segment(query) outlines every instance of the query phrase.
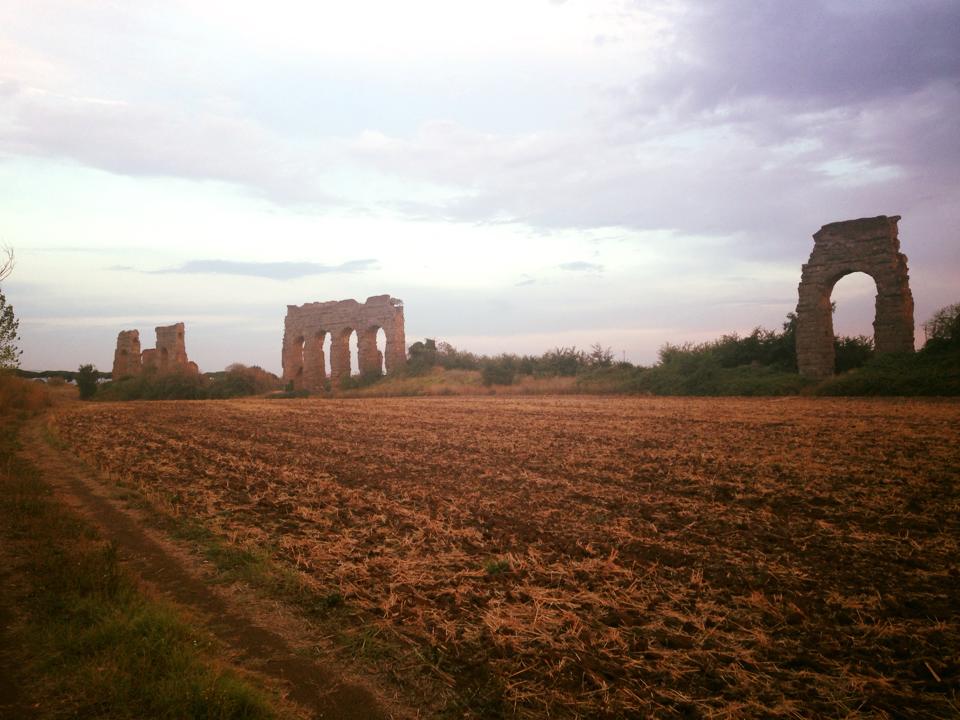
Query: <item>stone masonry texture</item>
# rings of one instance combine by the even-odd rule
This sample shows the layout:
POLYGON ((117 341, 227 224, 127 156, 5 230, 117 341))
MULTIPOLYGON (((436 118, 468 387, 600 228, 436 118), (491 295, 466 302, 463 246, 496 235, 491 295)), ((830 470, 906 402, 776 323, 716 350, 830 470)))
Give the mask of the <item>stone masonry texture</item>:
POLYGON ((798 292, 796 348, 800 374, 818 378, 832 375, 834 371, 833 323, 830 297, 835 284, 843 277, 854 272, 862 272, 872 276, 877 286, 874 340, 876 353, 912 352, 914 348, 914 304, 909 284, 907 257, 901 253, 898 232, 899 216, 880 216, 832 223, 824 226, 814 236, 814 248, 807 263, 803 265, 798 292))
POLYGON ((351 299, 339 301, 315 302, 298 306, 287 305, 282 351, 283 381, 292 384, 295 389, 315 391, 322 389, 328 381, 335 386, 351 374, 349 338, 352 332, 357 332, 358 364, 361 374, 380 374, 385 360, 387 374, 394 372, 406 362, 403 302, 386 294, 368 298, 363 304, 351 299), (324 341, 328 335, 330 340, 330 378, 326 375, 324 351, 324 341), (379 351, 376 344, 378 329, 383 329, 386 339, 384 354, 379 351))
POLYGON ((138 330, 121 331, 118 335, 112 375, 113 379, 139 375, 146 368, 153 368, 157 373, 177 372, 200 373, 196 363, 189 361, 185 348, 185 327, 183 322, 172 325, 156 327, 156 348, 141 351, 138 330))

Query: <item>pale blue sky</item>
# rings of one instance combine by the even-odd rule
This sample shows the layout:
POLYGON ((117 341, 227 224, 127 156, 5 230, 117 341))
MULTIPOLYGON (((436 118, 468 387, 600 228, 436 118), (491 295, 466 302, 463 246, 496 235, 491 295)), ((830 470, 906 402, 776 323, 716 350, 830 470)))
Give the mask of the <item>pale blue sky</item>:
MULTIPOLYGON (((25 369, 72 368, 87 361, 109 370, 117 331, 138 327, 149 347, 155 325, 185 321, 189 354, 207 371, 238 361, 278 371, 285 305, 388 293, 405 300, 408 341, 432 336, 478 352, 540 352, 558 345, 602 343, 635 362, 651 363, 663 342, 696 341, 761 325, 776 328, 795 306, 800 267, 812 248, 811 234, 828 221, 898 213, 920 323, 940 306, 960 300, 960 137, 955 130, 960 111, 960 6, 954 1, 724 1, 704 5, 678 1, 382 2, 37 2, 0 6, 0 241, 17 249, 18 266, 3 288, 20 318, 25 369)), ((874 289, 865 276, 851 276, 837 286, 839 332, 870 333, 874 289)))

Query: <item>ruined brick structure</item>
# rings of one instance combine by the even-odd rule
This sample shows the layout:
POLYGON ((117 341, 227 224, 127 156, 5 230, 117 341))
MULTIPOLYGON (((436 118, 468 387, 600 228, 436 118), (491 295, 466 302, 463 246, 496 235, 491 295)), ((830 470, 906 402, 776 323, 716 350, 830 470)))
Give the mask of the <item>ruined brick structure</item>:
POLYGON ((814 235, 814 247, 809 260, 802 268, 797 315, 796 348, 799 373, 813 377, 826 377, 834 373, 833 327, 830 296, 835 285, 842 277, 854 272, 862 272, 872 276, 877 286, 874 342, 877 353, 910 352, 914 351, 914 306, 908 278, 907 257, 901 253, 897 226, 900 216, 880 216, 827 224, 814 235))
POLYGON ((400 368, 406 360, 403 302, 387 295, 369 297, 363 305, 353 300, 308 303, 300 306, 288 305, 285 319, 282 358, 284 382, 292 382, 296 389, 317 390, 322 388, 327 380, 336 385, 351 372, 349 339, 352 332, 357 332, 358 364, 361 374, 381 374, 384 360, 388 374, 400 368), (323 345, 328 334, 330 339, 330 377, 327 378, 323 345), (377 333, 382 328, 386 338, 384 354, 377 349, 377 333))
POLYGON ((188 360, 185 348, 185 327, 183 323, 177 323, 173 325, 156 327, 156 348, 141 350, 138 330, 121 331, 118 335, 112 375, 113 379, 138 375, 146 368, 153 368, 157 372, 188 372, 196 374, 199 370, 197 364, 188 360))
POLYGON ((141 348, 138 330, 121 331, 118 335, 112 371, 112 377, 116 379, 139 374, 141 370, 141 348))

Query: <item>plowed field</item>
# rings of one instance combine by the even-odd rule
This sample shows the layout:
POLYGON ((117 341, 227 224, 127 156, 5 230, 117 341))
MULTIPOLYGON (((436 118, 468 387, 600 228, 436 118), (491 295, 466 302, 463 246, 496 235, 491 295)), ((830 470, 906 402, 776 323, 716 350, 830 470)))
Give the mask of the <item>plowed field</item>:
POLYGON ((528 399, 467 398, 330 401, 169 402, 85 405, 62 413, 53 421, 61 438, 109 472, 126 478, 235 543, 255 543, 314 579, 318 588, 339 593, 375 627, 409 642, 458 697, 457 716, 514 717, 948 717, 960 715, 960 403, 931 401, 647 399, 561 397, 528 399))

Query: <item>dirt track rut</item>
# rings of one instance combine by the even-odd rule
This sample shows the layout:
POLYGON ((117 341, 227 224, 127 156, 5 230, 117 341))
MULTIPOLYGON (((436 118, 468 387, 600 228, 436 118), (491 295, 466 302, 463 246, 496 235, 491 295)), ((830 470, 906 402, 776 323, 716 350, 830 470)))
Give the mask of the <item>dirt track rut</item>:
POLYGON ((35 465, 60 498, 95 524, 103 537, 115 543, 126 565, 143 581, 185 609, 193 618, 203 618, 206 629, 234 650, 237 663, 282 682, 288 698, 305 708, 317 718, 371 720, 399 717, 406 714, 387 709, 368 687, 340 676, 335 669, 297 653, 282 636, 253 619, 243 608, 214 592, 202 578, 203 571, 198 560, 193 567, 183 553, 171 552, 162 539, 151 535, 127 508, 109 497, 102 478, 74 457, 53 447, 45 440, 42 417, 29 423, 22 432, 23 455, 35 465))

